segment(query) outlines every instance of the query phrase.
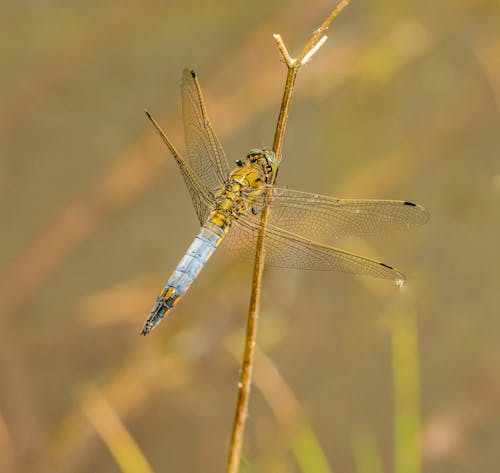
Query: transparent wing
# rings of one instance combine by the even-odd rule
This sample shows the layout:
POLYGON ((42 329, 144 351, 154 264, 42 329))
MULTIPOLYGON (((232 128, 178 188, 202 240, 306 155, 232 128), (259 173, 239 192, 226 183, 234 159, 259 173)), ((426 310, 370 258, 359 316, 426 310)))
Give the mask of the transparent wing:
POLYGON ((182 104, 187 150, 187 161, 204 185, 213 192, 219 189, 225 182, 229 174, 229 170, 226 156, 209 120, 204 103, 199 82, 194 71, 187 68, 182 73, 181 88, 182 104))
POLYGON ((308 239, 328 241, 334 238, 353 236, 364 236, 382 233, 390 231, 408 229, 425 223, 429 217, 427 210, 421 206, 408 201, 390 200, 361 200, 339 199, 283 188, 272 187, 268 189, 266 193, 257 198, 253 205, 257 211, 270 204, 271 208, 269 223, 285 230, 302 236, 308 239))
POLYGON ((189 192, 199 221, 203 225, 207 219, 210 212, 212 203, 214 199, 213 195, 209 189, 202 183, 197 175, 193 171, 189 165, 180 155, 174 146, 168 138, 156 120, 146 110, 146 114, 154 126, 164 142, 169 149, 177 163, 189 192))
MULTIPOLYGON (((399 284, 404 283, 404 276, 399 270, 384 263, 312 241, 268 223, 266 227, 265 248, 265 261, 268 265, 281 268, 290 268, 310 270, 335 271, 395 280, 399 284)), ((224 244, 230 252, 236 252, 247 257, 252 257, 255 251, 255 246, 260 225, 260 215, 246 215, 245 217, 234 222, 224 244)))

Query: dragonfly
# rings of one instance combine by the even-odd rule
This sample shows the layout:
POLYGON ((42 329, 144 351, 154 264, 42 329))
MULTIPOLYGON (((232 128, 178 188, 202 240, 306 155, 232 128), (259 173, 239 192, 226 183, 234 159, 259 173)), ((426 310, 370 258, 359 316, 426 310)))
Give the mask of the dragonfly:
POLYGON ((263 148, 253 148, 230 169, 226 155, 208 117, 198 77, 192 69, 187 68, 182 72, 181 86, 182 108, 187 154, 183 158, 153 116, 146 110, 147 115, 177 163, 191 198, 201 229, 162 289, 140 333, 146 336, 171 311, 191 285, 223 239, 230 252, 252 254, 262 225, 261 212, 270 205, 269 214, 265 227, 265 264, 273 267, 313 270, 336 271, 393 280, 401 287, 405 280, 403 273, 391 265, 343 250, 317 241, 352 236, 365 236, 392 230, 408 229, 425 223, 430 216, 425 208, 411 201, 395 200, 341 199, 294 190, 274 184, 278 171, 279 160, 273 151, 263 148))

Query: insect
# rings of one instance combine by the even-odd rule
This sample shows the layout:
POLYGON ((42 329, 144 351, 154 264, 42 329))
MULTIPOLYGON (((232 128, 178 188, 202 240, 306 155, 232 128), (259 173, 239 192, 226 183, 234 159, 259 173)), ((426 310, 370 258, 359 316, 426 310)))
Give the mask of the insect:
POLYGON ((362 236, 397 229, 406 229, 425 223, 430 215, 423 207, 412 202, 395 200, 347 200, 312 194, 273 185, 278 171, 278 161, 273 151, 261 148, 251 149, 244 158, 237 160, 234 170, 230 170, 226 156, 208 118, 197 76, 193 70, 185 69, 182 74, 181 91, 187 153, 184 160, 153 117, 146 113, 176 161, 189 192, 201 227, 200 231, 166 283, 145 323, 141 335, 147 335, 176 304, 192 283, 223 239, 230 249, 254 248, 261 223, 261 212, 267 205, 271 207, 265 230, 266 264, 277 267, 316 270, 333 270, 394 280, 399 286, 404 284, 404 275, 397 269, 387 264, 315 241, 348 236, 362 236))

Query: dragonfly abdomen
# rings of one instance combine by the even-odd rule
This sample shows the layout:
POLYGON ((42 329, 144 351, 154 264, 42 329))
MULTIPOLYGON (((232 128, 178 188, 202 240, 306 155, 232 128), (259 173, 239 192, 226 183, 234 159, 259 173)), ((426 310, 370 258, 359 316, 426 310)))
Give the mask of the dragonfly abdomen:
POLYGON ((229 221, 222 221, 220 225, 212 223, 213 215, 200 230, 199 234, 195 238, 162 290, 156 301, 156 303, 146 321, 141 334, 146 335, 165 317, 166 313, 172 309, 178 301, 181 296, 185 293, 222 240, 229 226, 229 221))

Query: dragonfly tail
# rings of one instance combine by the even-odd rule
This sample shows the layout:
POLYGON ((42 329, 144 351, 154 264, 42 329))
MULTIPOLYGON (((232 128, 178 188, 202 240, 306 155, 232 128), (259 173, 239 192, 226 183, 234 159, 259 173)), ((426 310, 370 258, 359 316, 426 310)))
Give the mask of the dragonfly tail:
POLYGON ((174 306, 180 296, 177 292, 175 288, 171 287, 166 287, 157 299, 155 304, 144 324, 141 335, 145 336, 146 335, 153 330, 156 326, 174 306))

